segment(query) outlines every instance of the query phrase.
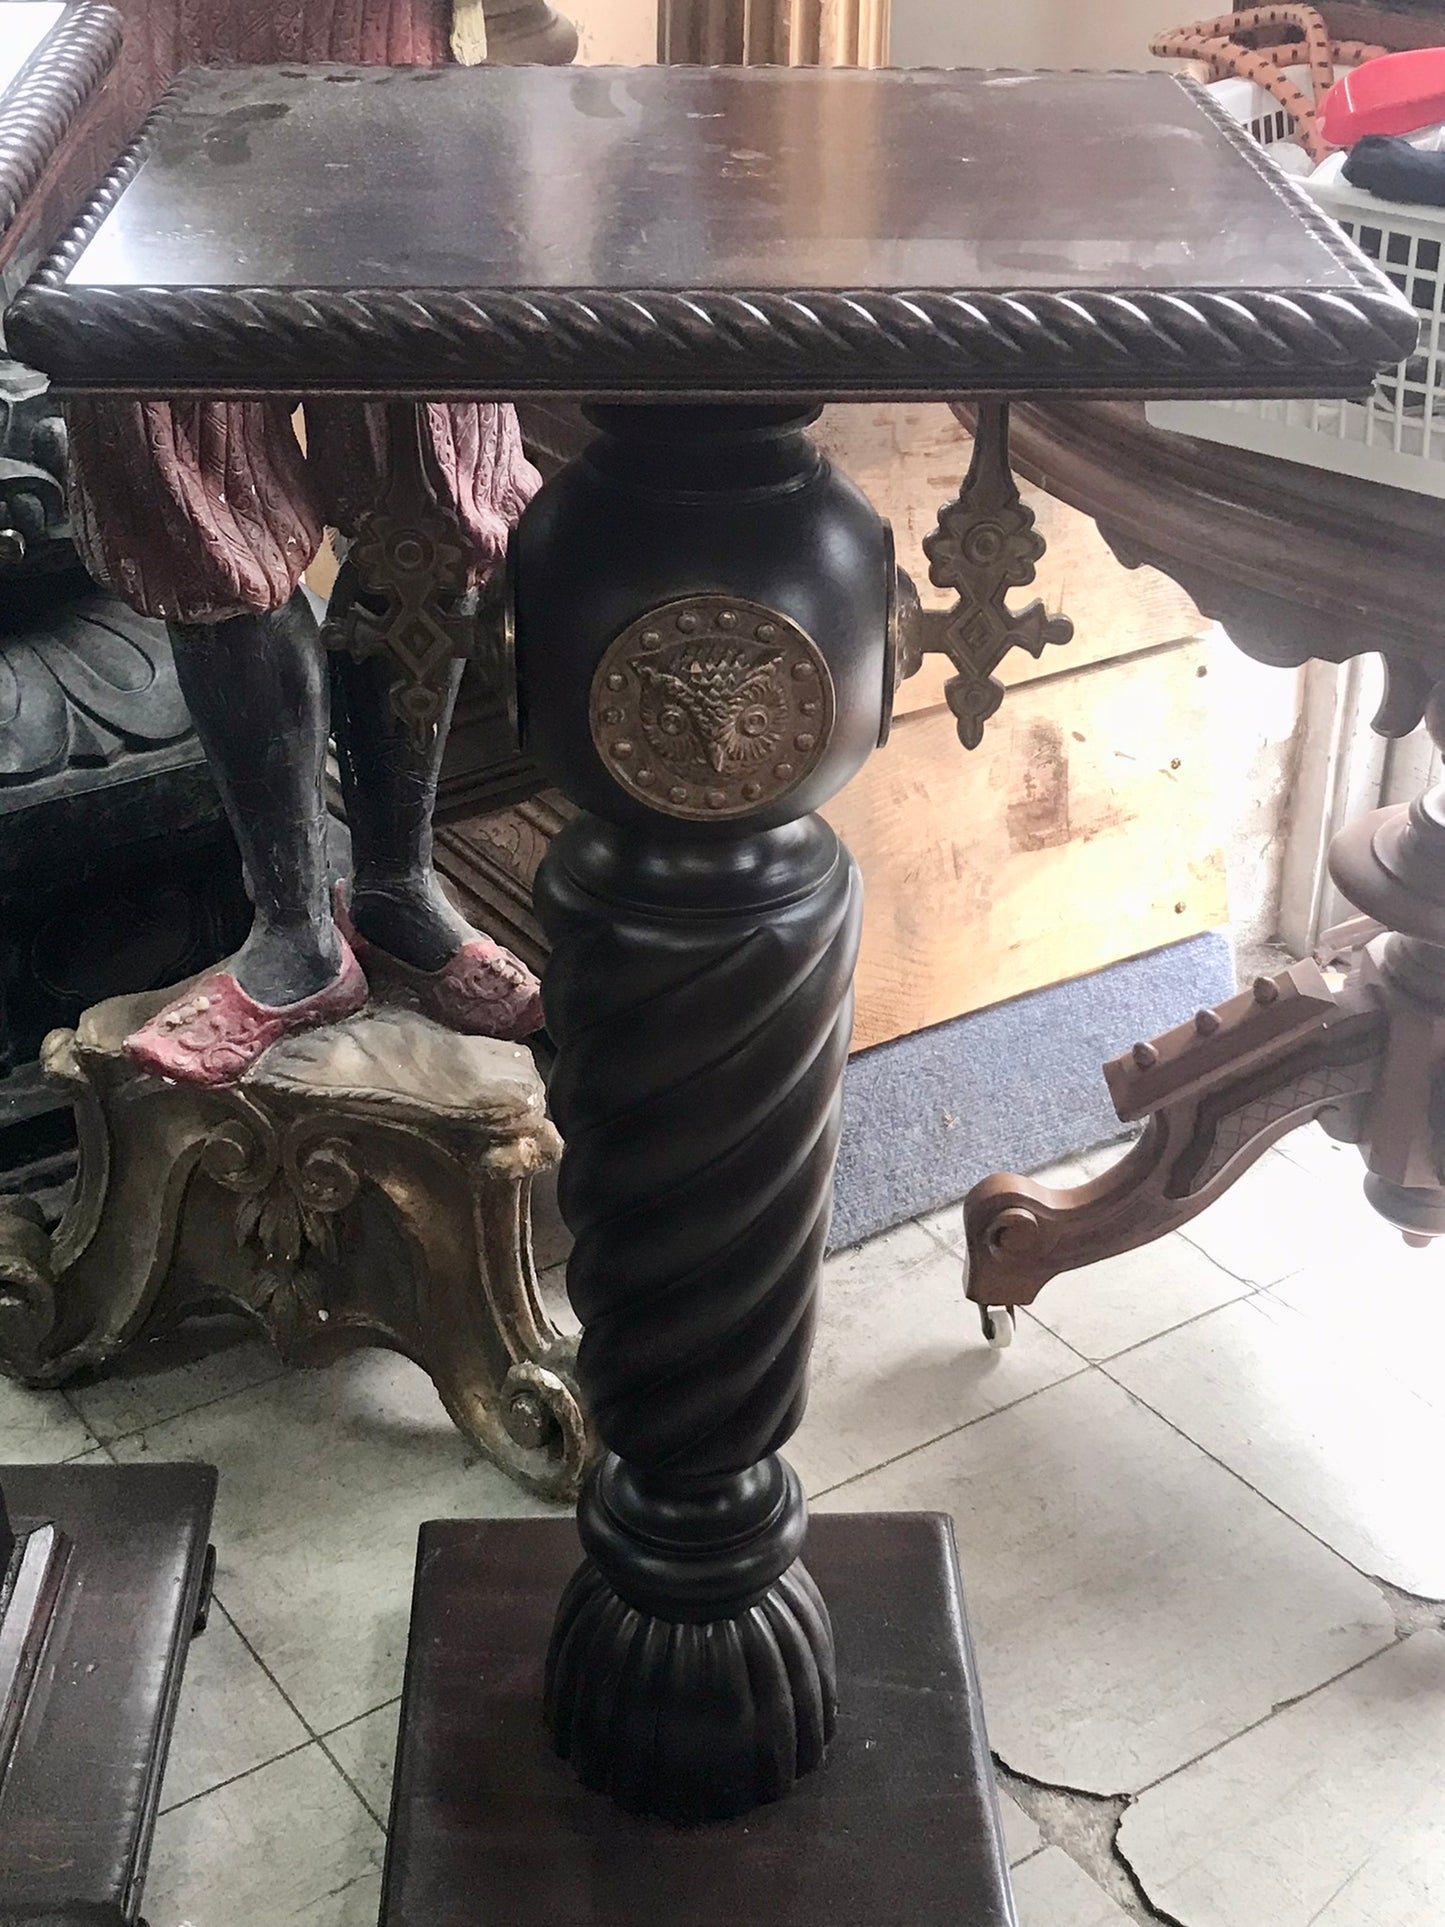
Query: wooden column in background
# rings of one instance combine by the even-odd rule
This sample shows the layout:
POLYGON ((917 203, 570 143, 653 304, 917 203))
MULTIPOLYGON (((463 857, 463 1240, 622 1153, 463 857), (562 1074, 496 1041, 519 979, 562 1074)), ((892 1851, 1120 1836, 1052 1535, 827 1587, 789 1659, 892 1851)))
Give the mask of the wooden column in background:
POLYGON ((888 64, 890 0, 659 0, 658 57, 664 63, 763 64, 875 67, 888 64))

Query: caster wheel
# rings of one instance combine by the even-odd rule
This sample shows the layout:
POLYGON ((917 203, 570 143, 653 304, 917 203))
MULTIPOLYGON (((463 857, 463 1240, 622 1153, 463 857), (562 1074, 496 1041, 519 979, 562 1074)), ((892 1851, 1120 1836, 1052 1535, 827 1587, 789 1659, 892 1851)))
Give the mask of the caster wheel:
POLYGON ((983 1335, 988 1346, 993 1349, 1005 1349, 1013 1343, 1016 1325, 1016 1313, 1013 1307, 981 1306, 980 1313, 983 1335))

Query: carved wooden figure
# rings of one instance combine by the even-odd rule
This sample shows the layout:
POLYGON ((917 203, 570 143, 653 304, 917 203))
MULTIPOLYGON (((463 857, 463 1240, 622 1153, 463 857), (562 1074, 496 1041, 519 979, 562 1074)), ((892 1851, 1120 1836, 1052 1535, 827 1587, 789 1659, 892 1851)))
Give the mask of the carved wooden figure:
MULTIPOLYGON (((967 728, 1006 639, 1049 640, 1037 618, 1002 627, 1002 596, 1033 558, 1007 479, 1001 425, 934 554, 961 590, 961 612, 920 626, 880 517, 807 439, 817 398, 1034 392, 1347 392, 1414 338, 1414 314, 1189 88, 1165 76, 1037 77, 1004 89, 969 74, 673 69, 326 75, 291 69, 192 78, 13 317, 17 340, 70 394, 151 390, 585 395, 601 435, 527 507, 510 549, 510 602, 488 615, 515 644, 519 714, 528 747, 578 809, 543 864, 537 908, 553 944, 545 1002, 558 1049, 551 1101, 565 1140, 561 1203, 578 1241, 568 1284, 585 1325, 578 1376, 603 1448, 579 1506, 584 1559, 558 1607, 545 1674, 551 1738, 587 1782, 640 1812, 686 1821, 733 1817, 777 1798, 822 1761, 834 1721, 848 1718, 847 1662, 806 1565, 804 1494, 779 1453, 800 1420, 829 1197, 860 904, 852 862, 815 813, 885 734, 898 666, 935 639, 956 658, 967 728), (385 228, 361 204, 382 117, 417 165, 391 186, 385 228), (239 111, 255 120, 245 159, 207 160, 208 144, 239 111)), ((980 1857, 910 1921, 1011 1918, 990 1801, 943 1751, 928 1766, 980 1857)), ((405 1741, 390 1917, 435 1920, 420 1813, 463 1855, 454 1805, 405 1741)), ((955 1575, 940 1584, 897 1603, 901 1638, 966 1672, 955 1575)), ((902 1750, 868 1835, 904 1841, 918 1764, 902 1750)), ((828 1833, 834 1894, 852 1845, 841 1823, 828 1833)), ((915 1895, 925 1875, 888 1860, 915 1895)), ((845 1522, 860 1548, 879 1522, 845 1522)))
MULTIPOLYGON (((172 994, 109 999, 45 1047, 46 1094, 73 1100, 83 1144, 79 1186, 54 1237, 24 1203, 0 1215, 0 1366, 34 1383, 54 1384, 99 1367, 201 1304, 228 1303, 250 1314, 289 1359, 320 1361, 355 1343, 390 1343, 425 1364, 462 1431, 518 1479, 552 1496, 574 1496, 589 1444, 569 1373, 574 1344, 557 1331, 539 1300, 526 1218, 530 1179, 556 1158, 535 1066, 523 1051, 485 1048, 535 1031, 542 1011, 533 973, 455 914, 431 873, 432 807, 451 708, 478 630, 478 598, 537 479, 506 403, 312 397, 303 453, 287 399, 77 397, 70 410, 76 533, 95 573, 169 626, 172 708, 186 725, 185 694, 241 848, 255 913, 250 935, 229 962, 172 994), (334 737, 351 834, 353 877, 333 892, 322 781, 328 737, 334 737), (329 522, 353 539, 321 627, 297 585, 329 522)), ((187 62, 300 57, 437 65, 477 35, 447 0, 403 0, 358 11, 315 0, 289 12, 197 2, 131 8, 125 56, 106 99, 131 124, 187 62)), ((570 57, 576 36, 548 6, 494 8, 487 57, 570 57)))
MULTIPOLYGON (((278 1039, 352 1014, 366 1002, 369 978, 400 982, 420 1009, 461 1032, 520 1039, 542 1021, 536 978, 515 957, 467 926, 442 894, 431 866, 431 817, 450 715, 469 651, 478 591, 539 478, 525 458, 511 408, 473 402, 387 405, 336 398, 308 405, 306 452, 299 448, 284 400, 75 400, 68 409, 78 545, 94 576, 142 613, 167 620, 178 675, 241 848, 256 921, 237 955, 156 1013, 130 1041, 136 1061, 177 1082, 233 1083, 278 1039), (335 734, 355 865, 343 905, 328 875, 322 778, 327 739, 335 734), (321 632, 298 585, 329 525, 353 543, 321 632)), ((269 9, 234 20, 231 9, 145 10, 125 76, 131 94, 142 95, 189 60, 327 59, 434 66, 451 59, 454 25, 448 0, 404 0, 362 13, 311 0, 294 14, 269 9)), ((549 8, 510 8, 499 28, 524 27, 531 49, 566 59, 575 45, 549 8)))

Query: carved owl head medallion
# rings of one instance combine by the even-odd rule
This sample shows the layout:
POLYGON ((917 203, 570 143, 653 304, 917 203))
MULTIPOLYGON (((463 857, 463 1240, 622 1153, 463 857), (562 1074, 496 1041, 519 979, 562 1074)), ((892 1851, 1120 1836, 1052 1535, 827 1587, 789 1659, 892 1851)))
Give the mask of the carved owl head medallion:
POLYGON ((834 692, 827 664, 807 634, 790 619, 755 603, 706 594, 666 604, 629 625, 610 645, 593 679, 591 706, 593 739, 617 782, 665 814, 703 820, 743 816, 768 805, 795 788, 819 761, 833 728, 834 692))

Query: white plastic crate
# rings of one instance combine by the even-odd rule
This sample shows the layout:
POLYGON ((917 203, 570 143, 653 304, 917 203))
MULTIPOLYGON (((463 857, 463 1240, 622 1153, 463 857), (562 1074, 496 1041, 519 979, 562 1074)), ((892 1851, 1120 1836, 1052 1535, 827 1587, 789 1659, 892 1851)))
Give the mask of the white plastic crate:
MULTIPOLYGON (((1285 142, 1293 131, 1289 116, 1281 103, 1266 89, 1246 79, 1237 77, 1212 83, 1208 90, 1230 115, 1240 121, 1262 146, 1272 146, 1285 142)), ((1310 69, 1304 65, 1284 69, 1284 76, 1291 81, 1308 97, 1311 81, 1310 69)))
MULTIPOLYGON (((1445 339, 1441 339, 1445 303, 1445 211, 1389 202, 1352 187, 1343 177, 1344 154, 1336 154, 1299 184, 1421 312, 1422 334, 1416 355, 1378 378, 1368 399, 1358 402, 1296 400, 1152 403, 1147 416, 1157 426, 1445 499, 1445 339)), ((1288 135, 1287 123, 1270 94, 1249 82, 1229 79, 1211 88, 1223 106, 1268 146, 1288 135)))

